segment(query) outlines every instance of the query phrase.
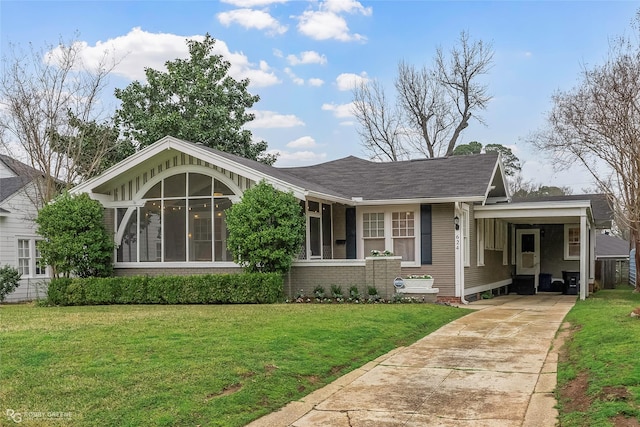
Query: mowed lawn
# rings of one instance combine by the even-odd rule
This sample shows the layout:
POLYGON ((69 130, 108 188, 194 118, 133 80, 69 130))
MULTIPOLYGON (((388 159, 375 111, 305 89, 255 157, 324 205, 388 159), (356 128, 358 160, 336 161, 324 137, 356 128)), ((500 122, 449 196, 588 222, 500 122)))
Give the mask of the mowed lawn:
POLYGON ((0 305, 0 399, 3 421, 7 408, 22 415, 24 425, 116 426, 241 426, 292 401, 301 397, 396 347, 410 344, 445 324, 468 313, 466 309, 428 304, 373 304, 369 305, 293 304, 268 305, 105 306, 77 307, 37 307, 33 305, 0 305))
POLYGON ((558 365, 558 394, 560 406, 560 420, 562 426, 640 426, 640 319, 630 317, 631 311, 640 306, 640 294, 632 292, 632 287, 625 287, 613 290, 602 290, 592 295, 585 301, 578 301, 564 320, 571 323, 573 332, 566 344, 558 365))

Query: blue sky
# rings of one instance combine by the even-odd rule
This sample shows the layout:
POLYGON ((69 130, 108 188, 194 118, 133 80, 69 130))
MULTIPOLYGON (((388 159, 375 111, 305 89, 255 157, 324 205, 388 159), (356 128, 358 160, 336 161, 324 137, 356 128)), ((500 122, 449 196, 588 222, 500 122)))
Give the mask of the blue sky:
POLYGON ((95 61, 108 46, 121 60, 110 81, 111 87, 105 94, 104 103, 113 107, 112 88, 125 86, 134 79, 144 79, 144 66, 161 69, 165 61, 186 56, 185 39, 209 33, 218 40, 217 49, 232 62, 231 75, 251 78, 250 91, 262 98, 253 108, 257 118, 250 127, 256 139, 264 139, 281 154, 276 166, 313 164, 350 155, 366 157, 356 131, 357 124, 350 114, 351 85, 359 79, 378 79, 391 95, 398 61, 402 60, 419 66, 431 64, 436 47, 450 48, 464 29, 474 38, 494 43, 494 66, 484 80, 494 98, 482 116, 487 126, 473 122, 462 136, 461 143, 477 140, 484 144, 495 143, 509 146, 524 163, 523 177, 546 185, 569 185, 576 193, 592 184, 589 176, 576 169, 562 172, 553 171, 546 158, 524 142, 525 137, 544 124, 544 115, 550 108, 553 91, 569 89, 577 83, 581 68, 603 62, 611 38, 631 31, 630 24, 640 6, 640 2, 518 1, 483 2, 443 1, 367 1, 341 0, 305 1, 265 0, 183 1, 0 1, 0 38, 3 53, 10 43, 40 47, 75 37, 86 44, 85 62, 95 61))

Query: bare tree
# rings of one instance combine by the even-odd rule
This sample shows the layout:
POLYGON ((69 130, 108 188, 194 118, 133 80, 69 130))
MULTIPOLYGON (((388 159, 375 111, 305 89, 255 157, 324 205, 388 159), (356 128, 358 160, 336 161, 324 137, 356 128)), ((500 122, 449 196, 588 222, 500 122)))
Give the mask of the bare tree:
POLYGON ((21 151, 33 168, 43 171, 44 179, 38 181, 38 203, 42 204, 55 196, 62 185, 71 185, 82 176, 91 175, 93 169, 101 165, 106 154, 114 148, 113 128, 106 125, 109 121, 100 97, 107 84, 107 77, 116 64, 107 60, 109 56, 107 51, 97 67, 89 68, 83 63, 81 56, 82 44, 74 41, 36 50, 32 45, 26 53, 13 44, 8 56, 2 58, 3 68, 0 80, 0 143, 10 152, 21 151), (90 141, 79 141, 88 133, 80 131, 83 123, 92 124, 104 123, 105 134, 92 133, 90 141), (88 145, 92 146, 90 159, 84 151, 88 145))
MULTIPOLYGON (((537 147, 550 153, 557 167, 564 168, 577 163, 585 167, 592 175, 599 189, 608 195, 613 205, 617 220, 623 223, 618 226, 628 227, 636 250, 636 269, 640 267, 640 51, 638 43, 622 36, 611 43, 609 54, 604 64, 582 70, 579 85, 569 91, 561 91, 553 95, 553 107, 548 116, 546 128, 531 136, 531 140, 537 147)), ((636 30, 640 35, 640 20, 637 19, 636 30)), ((636 291, 640 291, 640 283, 636 283, 636 291)))
POLYGON ((373 153, 371 157, 398 160, 388 157, 382 148, 395 147, 397 152, 404 152, 404 157, 415 152, 427 157, 448 156, 452 154, 460 135, 469 125, 470 120, 474 118, 483 124, 478 112, 485 109, 491 98, 486 87, 477 80, 488 72, 493 60, 492 44, 470 40, 468 33, 462 31, 458 44, 446 54, 441 47, 437 49, 433 66, 418 68, 401 60, 398 65, 398 73, 395 81, 396 97, 396 108, 391 108, 385 99, 383 89, 376 80, 360 85, 354 92, 354 114, 360 125, 360 132, 365 149, 373 153), (393 124, 393 129, 401 130, 397 133, 379 132, 375 126, 376 132, 371 132, 372 124, 393 124))
POLYGON ((400 116, 395 106, 389 104, 386 98, 384 89, 377 80, 369 82, 364 82, 355 87, 353 91, 353 112, 358 119, 360 126, 358 132, 363 142, 364 149, 369 152, 372 159, 394 161, 406 159, 407 152, 401 144, 403 131, 400 116))

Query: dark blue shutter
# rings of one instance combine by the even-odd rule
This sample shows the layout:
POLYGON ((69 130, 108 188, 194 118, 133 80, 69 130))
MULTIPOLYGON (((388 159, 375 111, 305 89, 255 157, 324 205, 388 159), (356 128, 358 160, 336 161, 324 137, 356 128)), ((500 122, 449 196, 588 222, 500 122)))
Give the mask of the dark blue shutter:
POLYGON ((421 264, 432 264, 432 205, 421 205, 420 214, 420 218, 421 238, 420 242, 421 254, 421 264))
POLYGON ((356 246, 356 211, 355 207, 348 207, 345 209, 346 215, 346 259, 356 259, 357 255, 356 246))

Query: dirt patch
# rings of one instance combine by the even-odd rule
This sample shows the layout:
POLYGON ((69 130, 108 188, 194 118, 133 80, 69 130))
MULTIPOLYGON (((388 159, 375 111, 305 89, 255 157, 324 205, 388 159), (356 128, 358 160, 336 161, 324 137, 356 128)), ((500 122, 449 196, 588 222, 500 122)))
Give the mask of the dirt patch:
POLYGON ((271 364, 268 364, 264 366, 264 368, 267 374, 269 374, 278 369, 279 368, 275 365, 271 364))
POLYGON ((570 381, 563 387, 560 390, 560 398, 564 407, 562 412, 585 412, 590 407, 592 400, 587 394, 588 384, 588 375, 584 372, 580 372, 577 377, 570 381))
POLYGON ((205 401, 208 401, 215 398, 232 394, 239 391, 242 387, 242 383, 236 383, 231 385, 223 387, 222 391, 215 393, 210 394, 206 396, 205 401))
POLYGON ((338 365, 340 366, 336 366, 332 367, 329 373, 330 376, 334 375, 342 371, 345 367, 345 365, 338 365))
POLYGON ((615 387, 609 386, 605 386, 602 390, 598 395, 598 399, 602 401, 626 401, 630 396, 629 391, 625 387, 619 386, 615 387))
POLYGON ((617 415, 609 420, 613 423, 614 427, 640 427, 640 423, 637 418, 628 418, 622 415, 617 415))

